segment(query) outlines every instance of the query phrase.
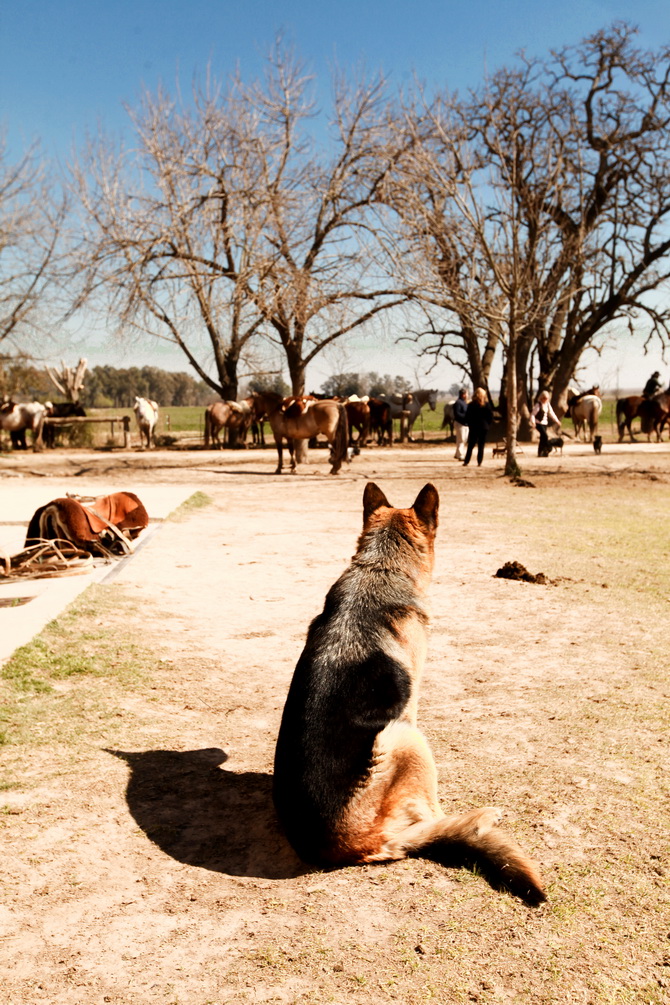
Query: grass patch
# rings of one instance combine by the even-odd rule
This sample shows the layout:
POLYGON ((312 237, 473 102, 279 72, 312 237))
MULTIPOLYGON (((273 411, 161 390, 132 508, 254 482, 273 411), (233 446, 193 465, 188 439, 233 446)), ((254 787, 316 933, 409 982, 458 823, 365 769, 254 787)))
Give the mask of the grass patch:
POLYGON ((196 491, 187 499, 169 514, 168 519, 177 522, 187 519, 194 511, 211 505, 213 501, 212 497, 201 491, 196 491))
POLYGON ((20 647, 0 670, 0 682, 5 699, 0 717, 0 746, 15 742, 17 737, 30 734, 31 725, 47 715, 45 704, 61 701, 63 697, 54 686, 57 682, 82 678, 112 679, 124 686, 134 685, 144 678, 147 666, 153 666, 155 654, 137 645, 132 634, 124 628, 126 611, 130 614, 132 601, 119 586, 105 587, 93 585, 27 645, 20 647))

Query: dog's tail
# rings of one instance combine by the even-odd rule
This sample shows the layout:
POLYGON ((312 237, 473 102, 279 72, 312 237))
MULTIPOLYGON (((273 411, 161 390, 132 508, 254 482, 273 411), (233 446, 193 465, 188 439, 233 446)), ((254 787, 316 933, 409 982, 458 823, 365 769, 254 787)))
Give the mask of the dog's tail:
POLYGON ((496 888, 506 889, 532 906, 537 906, 547 899, 537 866, 513 839, 495 826, 500 818, 499 811, 493 808, 484 808, 412 827, 413 833, 404 844, 407 854, 426 857, 447 866, 463 866, 476 869, 496 888))

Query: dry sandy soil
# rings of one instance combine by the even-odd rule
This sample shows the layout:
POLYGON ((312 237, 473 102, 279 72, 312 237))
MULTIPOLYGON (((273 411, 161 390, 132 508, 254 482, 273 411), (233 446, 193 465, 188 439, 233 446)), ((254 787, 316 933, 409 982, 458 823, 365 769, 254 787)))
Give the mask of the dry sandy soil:
POLYGON ((572 445, 562 457, 521 457, 526 488, 509 484, 498 461, 465 470, 452 459, 452 446, 367 451, 337 478, 328 477, 324 454, 317 450, 299 476, 272 477, 274 454, 267 452, 58 453, 0 458, 0 498, 40 478, 48 500, 50 478, 88 492, 177 482, 206 494, 166 523, 110 585, 93 587, 3 669, 2 814, 0 818, 0 1002, 10 1003, 222 1005, 229 1002, 335 1003, 653 1003, 670 1002, 670 924, 667 761, 670 444, 633 448, 607 446, 602 456, 572 445), (308 624, 355 548, 365 479, 376 480, 394 505, 409 506, 426 480, 435 482, 442 498, 433 594, 433 622, 419 718, 435 753, 444 808, 501 805, 507 827, 541 864, 549 902, 536 910, 490 888, 481 877, 421 860, 322 872, 305 867, 286 844, 274 820, 270 794, 274 742, 285 696, 308 624), (547 586, 497 579, 494 572, 510 559, 549 577, 547 586))

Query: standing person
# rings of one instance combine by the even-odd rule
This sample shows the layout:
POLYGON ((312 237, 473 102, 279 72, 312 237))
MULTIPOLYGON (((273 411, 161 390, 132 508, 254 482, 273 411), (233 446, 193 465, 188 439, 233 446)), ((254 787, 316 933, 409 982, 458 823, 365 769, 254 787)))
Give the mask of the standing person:
POLYGON ((548 391, 544 390, 540 394, 532 411, 530 419, 531 425, 538 430, 540 438, 538 446, 538 456, 545 457, 549 455, 548 436, 548 427, 550 424, 560 427, 560 421, 556 415, 550 403, 550 396, 548 391))
POLYGON ((464 460, 465 449, 468 441, 468 427, 466 423, 466 417, 468 405, 468 398, 466 389, 459 390, 459 395, 453 406, 454 424, 454 429, 456 444, 455 460, 464 460))
POLYGON ((651 399, 663 387, 659 379, 660 375, 659 371, 655 371, 646 383, 642 395, 644 399, 651 399))
POLYGON ((483 388, 477 388, 471 401, 467 406, 465 421, 468 428, 468 439, 466 455, 464 461, 464 467, 469 464, 476 443, 477 446, 477 465, 481 466, 484 454, 484 449, 489 429, 493 421, 493 411, 487 400, 487 391, 483 388))

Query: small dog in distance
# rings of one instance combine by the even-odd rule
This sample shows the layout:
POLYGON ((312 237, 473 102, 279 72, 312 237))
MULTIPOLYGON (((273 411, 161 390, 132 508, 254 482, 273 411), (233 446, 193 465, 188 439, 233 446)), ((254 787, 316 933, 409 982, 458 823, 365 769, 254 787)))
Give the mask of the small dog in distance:
POLYGON ((598 455, 600 455, 602 451, 602 435, 596 435, 593 440, 593 446, 594 452, 598 455))
POLYGON ((552 450, 558 450, 562 455, 564 440, 560 435, 556 437, 552 437, 548 439, 548 450, 549 454, 552 450))

